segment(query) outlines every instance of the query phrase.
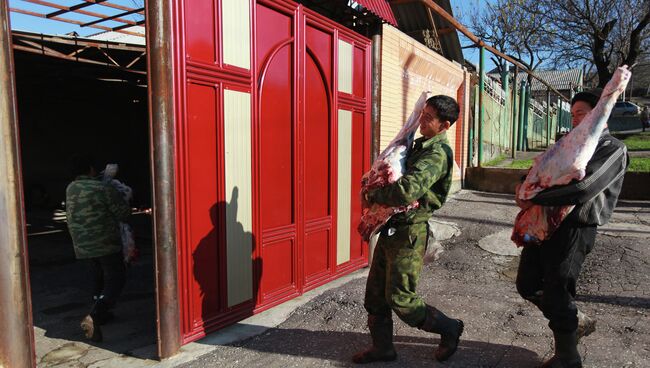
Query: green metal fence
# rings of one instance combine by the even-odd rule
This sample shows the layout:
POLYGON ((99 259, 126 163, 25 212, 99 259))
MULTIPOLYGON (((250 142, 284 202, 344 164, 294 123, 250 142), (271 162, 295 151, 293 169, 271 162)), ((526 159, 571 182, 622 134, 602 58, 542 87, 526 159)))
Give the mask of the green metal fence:
MULTIPOLYGON (((536 101, 529 97, 531 95, 529 89, 525 84, 518 86, 516 95, 506 89, 505 77, 502 83, 486 77, 483 84, 484 86, 482 100, 483 115, 482 126, 480 120, 476 115, 477 129, 481 129, 481 144, 479 149, 481 153, 481 164, 503 156, 512 156, 513 142, 516 147, 516 151, 543 150, 555 142, 556 134, 570 130, 570 113, 568 103, 554 99, 547 98, 547 101, 536 101)), ((479 111, 479 86, 475 88, 475 111, 479 111)))

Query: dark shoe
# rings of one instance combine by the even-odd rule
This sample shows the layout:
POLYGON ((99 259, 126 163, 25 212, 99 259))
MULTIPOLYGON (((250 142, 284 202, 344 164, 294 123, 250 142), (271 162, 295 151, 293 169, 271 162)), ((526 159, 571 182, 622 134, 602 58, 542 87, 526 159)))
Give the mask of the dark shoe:
POLYGON ((567 333, 565 332, 554 332, 555 346, 555 355, 541 366, 543 368, 582 368, 582 361, 577 349, 577 332, 575 331, 567 333))
POLYGON ((96 323, 91 315, 87 315, 82 321, 80 325, 81 328, 84 332, 86 338, 94 342, 100 342, 103 340, 103 336, 99 324, 96 323))
POLYGON ((439 346, 435 349, 434 354, 437 361, 444 361, 448 359, 454 354, 458 347, 459 341, 464 329, 464 322, 458 319, 451 319, 435 308, 431 306, 427 305, 425 319, 419 329, 429 332, 436 333, 441 335, 439 346))
POLYGON ((596 320, 590 317, 579 310, 578 309, 577 315, 578 319, 578 323, 577 336, 578 341, 583 337, 588 336, 596 330, 596 320))
POLYGON ((396 359, 397 355, 392 342, 393 334, 393 322, 390 316, 384 316, 368 315, 368 324, 373 344, 371 348, 365 351, 357 353, 353 356, 352 361, 357 364, 363 364, 381 361, 392 361, 396 359))

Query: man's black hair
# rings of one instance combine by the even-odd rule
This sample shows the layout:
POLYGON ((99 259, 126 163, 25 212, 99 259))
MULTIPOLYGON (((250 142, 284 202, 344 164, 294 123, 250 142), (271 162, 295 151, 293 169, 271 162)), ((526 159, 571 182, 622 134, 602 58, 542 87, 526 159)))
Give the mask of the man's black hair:
POLYGON ((95 166, 93 157, 89 155, 76 155, 71 160, 71 168, 72 172, 71 173, 74 177, 82 175, 87 175, 91 172, 91 168, 94 168, 95 166))
POLYGON ((596 91, 592 92, 583 91, 578 93, 572 98, 571 102, 571 106, 573 106, 576 102, 581 101, 586 103, 591 106, 591 109, 595 107, 599 99, 599 94, 601 94, 596 91))
POLYGON ((426 105, 432 107, 436 112, 439 119, 443 121, 449 121, 451 126, 455 123, 458 118, 460 111, 459 105, 454 98, 444 95, 437 95, 432 97, 431 97, 426 101, 426 105))

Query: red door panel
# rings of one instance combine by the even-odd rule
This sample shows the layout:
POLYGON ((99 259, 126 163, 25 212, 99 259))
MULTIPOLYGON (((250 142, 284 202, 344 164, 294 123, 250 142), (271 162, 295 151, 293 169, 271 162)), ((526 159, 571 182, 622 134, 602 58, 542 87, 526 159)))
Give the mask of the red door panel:
POLYGON ((288 260, 289 262, 294 258, 295 242, 292 238, 291 239, 277 240, 267 241, 264 245, 264 250, 262 260, 262 274, 263 286, 262 291, 263 301, 267 301, 276 297, 280 294, 284 294, 292 285, 295 278, 294 267, 286 267, 288 260))
POLYGON ((217 26, 216 21, 216 1, 191 1, 193 2, 185 1, 185 22, 186 50, 187 56, 190 60, 203 62, 211 64, 215 63, 217 59, 216 54, 217 50, 215 39, 217 26))
POLYGON ((305 176, 304 181, 304 199, 303 203, 305 228, 314 231, 310 234, 306 235, 303 246, 304 252, 304 275, 308 283, 310 279, 328 272, 331 241, 329 237, 331 226, 330 208, 331 198, 331 186, 332 180, 330 159, 331 155, 330 130, 330 92, 326 82, 326 75, 308 50, 306 57, 305 68, 305 78, 304 157, 305 176))
POLYGON ((259 117, 257 122, 260 136, 259 173, 259 208, 261 235, 260 266, 260 296, 262 304, 277 297, 279 293, 294 293, 298 286, 296 278, 297 251, 295 204, 295 142, 294 93, 295 84, 293 69, 294 47, 292 39, 292 17, 258 4, 257 9, 258 18, 257 31, 257 58, 260 63, 257 79, 259 83, 258 88, 259 117))
POLYGON ((353 52, 353 86, 352 92, 355 97, 363 98, 367 96, 365 96, 366 83, 365 78, 366 74, 365 65, 366 61, 365 54, 365 50, 358 47, 354 47, 353 52))
POLYGON ((216 204, 218 203, 217 188, 217 112, 215 103, 218 97, 217 89, 213 86, 187 83, 187 140, 192 143, 188 145, 187 169, 190 179, 187 184, 188 202, 189 246, 187 250, 190 262, 189 269, 192 273, 189 300, 192 306, 190 319, 192 330, 218 314, 219 309, 219 293, 218 282, 220 274, 218 255, 219 242, 215 225, 218 221, 216 204))
POLYGON ((260 164, 261 174, 260 178, 261 194, 261 224, 263 230, 294 224, 293 202, 294 178, 293 159, 294 155, 293 118, 292 110, 293 106, 292 58, 290 45, 285 45, 271 58, 261 77, 262 82, 259 89, 260 111, 260 119, 259 124, 261 136, 261 160, 260 164))

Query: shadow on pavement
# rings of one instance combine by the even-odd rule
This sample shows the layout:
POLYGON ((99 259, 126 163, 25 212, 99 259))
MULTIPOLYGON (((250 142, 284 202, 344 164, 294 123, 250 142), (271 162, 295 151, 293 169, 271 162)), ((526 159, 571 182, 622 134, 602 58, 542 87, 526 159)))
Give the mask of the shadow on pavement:
POLYGON ((646 309, 650 309, 650 298, 636 297, 629 297, 613 295, 577 295, 575 299, 582 302, 599 303, 622 306, 646 309))
MULTIPOLYGON (((467 340, 462 340, 457 352, 450 360, 444 363, 437 362, 433 357, 433 350, 440 340, 435 334, 430 337, 396 335, 393 340, 398 354, 398 359, 393 362, 378 364, 373 366, 386 366, 413 367, 434 366, 478 368, 498 367, 502 368, 515 367, 521 368, 538 366, 541 362, 538 354, 522 347, 477 341, 467 340)), ((263 335, 232 345, 251 351, 267 354, 273 354, 312 358, 334 362, 336 366, 356 366, 351 363, 351 356, 358 351, 367 348, 370 343, 370 337, 368 333, 354 332, 326 331, 314 331, 302 329, 285 329, 274 328, 267 330, 263 335)), ((251 364, 257 358, 251 357, 251 364)))

